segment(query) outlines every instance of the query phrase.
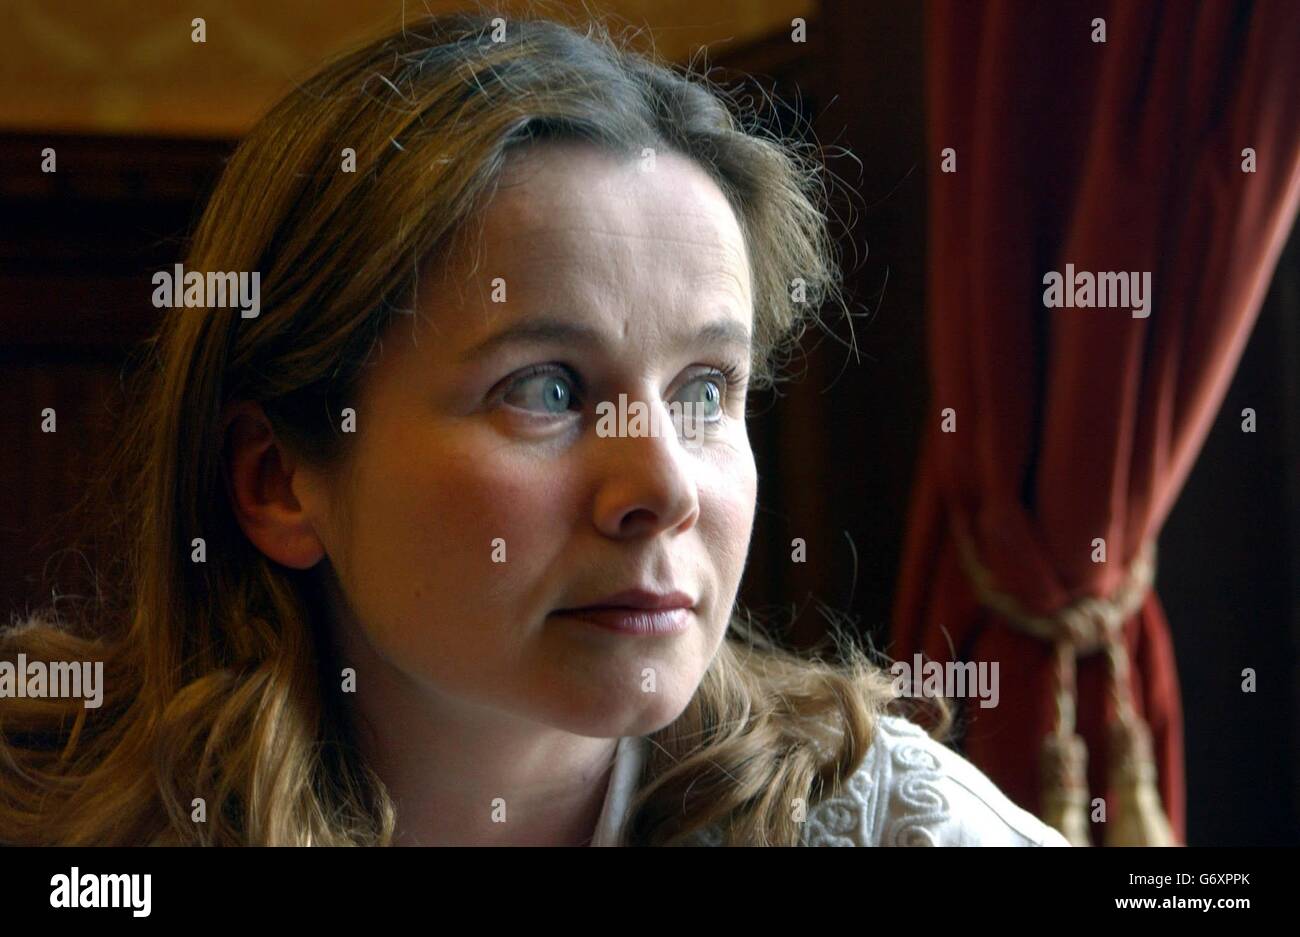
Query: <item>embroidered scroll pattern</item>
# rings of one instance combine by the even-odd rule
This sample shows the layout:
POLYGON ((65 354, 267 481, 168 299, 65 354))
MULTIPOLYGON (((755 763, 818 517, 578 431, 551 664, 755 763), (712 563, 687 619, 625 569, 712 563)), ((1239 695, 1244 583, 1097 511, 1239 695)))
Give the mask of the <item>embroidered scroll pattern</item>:
POLYGON ((876 736, 863 764, 847 784, 845 793, 815 805, 809 813, 804 840, 808 846, 937 846, 936 830, 950 818, 950 803, 939 788, 943 774, 938 758, 921 743, 929 738, 922 728, 897 717, 884 717, 877 722, 876 736))

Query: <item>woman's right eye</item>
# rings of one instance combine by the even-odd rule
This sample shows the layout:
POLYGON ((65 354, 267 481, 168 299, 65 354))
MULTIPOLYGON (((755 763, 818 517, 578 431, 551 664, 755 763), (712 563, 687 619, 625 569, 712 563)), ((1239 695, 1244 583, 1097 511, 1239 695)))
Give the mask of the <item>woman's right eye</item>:
POLYGON ((576 396, 572 381, 564 373, 552 369, 538 373, 528 374, 516 381, 502 398, 504 402, 521 409, 551 415, 564 414, 573 406, 576 396))

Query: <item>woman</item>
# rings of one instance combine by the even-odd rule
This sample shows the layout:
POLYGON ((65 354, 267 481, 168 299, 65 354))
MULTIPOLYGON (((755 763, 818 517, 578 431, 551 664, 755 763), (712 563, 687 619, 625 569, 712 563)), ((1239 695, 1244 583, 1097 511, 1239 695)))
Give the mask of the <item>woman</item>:
POLYGON ((169 309, 146 357, 113 474, 125 537, 122 602, 95 607, 93 628, 40 618, 4 636, 5 659, 104 661, 104 705, 88 710, 79 699, 4 698, 0 840, 12 843, 386 844, 1063 843, 1063 838, 1012 804, 976 769, 896 712, 892 681, 854 648, 837 665, 785 654, 734 609, 754 517, 757 477, 744 423, 747 391, 772 382, 780 358, 826 300, 841 302, 815 165, 795 146, 743 126, 712 87, 627 51, 596 26, 585 35, 550 21, 451 15, 427 20, 336 61, 276 106, 237 148, 200 222, 185 269, 259 275, 254 316, 231 308, 169 309))

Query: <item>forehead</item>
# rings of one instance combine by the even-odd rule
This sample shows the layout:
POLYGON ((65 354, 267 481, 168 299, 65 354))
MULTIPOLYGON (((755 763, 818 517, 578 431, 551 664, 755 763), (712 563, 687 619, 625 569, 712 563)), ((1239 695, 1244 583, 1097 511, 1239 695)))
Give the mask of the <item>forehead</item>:
POLYGON ((703 168, 675 152, 657 152, 652 160, 621 160, 599 148, 583 143, 549 142, 512 154, 501 176, 499 187, 480 217, 478 243, 453 269, 460 284, 477 284, 483 299, 489 299, 496 277, 506 286, 506 303, 484 302, 490 320, 527 311, 511 299, 526 298, 529 305, 554 302, 569 307, 589 306, 614 314, 626 303, 625 312, 669 311, 703 303, 715 310, 724 305, 748 321, 752 308, 752 277, 741 228, 725 196, 703 168))

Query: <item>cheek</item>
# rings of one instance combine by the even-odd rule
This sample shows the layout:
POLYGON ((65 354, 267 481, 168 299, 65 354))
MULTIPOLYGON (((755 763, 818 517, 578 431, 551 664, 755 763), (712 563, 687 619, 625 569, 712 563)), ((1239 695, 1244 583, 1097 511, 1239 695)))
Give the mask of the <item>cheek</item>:
POLYGON ((568 497, 552 475, 512 458, 499 446, 473 446, 473 436, 451 451, 444 432, 426 446, 412 446, 409 436, 398 457, 384 464, 373 462, 358 479, 352 584, 362 595, 357 609, 369 626, 396 641, 425 642, 442 646, 472 646, 491 640, 501 647, 502 632, 525 625, 526 613, 531 610, 527 591, 536 581, 562 543, 560 512, 568 497))
POLYGON ((741 492, 733 489, 727 491, 717 492, 710 498, 710 514, 712 519, 702 532, 710 553, 715 558, 715 565, 729 587, 737 587, 748 551, 754 514, 754 502, 752 498, 745 498, 741 492))
POLYGON ((716 460, 707 485, 701 487, 701 533, 720 580, 719 586, 731 593, 723 598, 734 598, 748 553, 756 507, 757 477, 752 452, 745 446, 728 451, 725 458, 716 460))

